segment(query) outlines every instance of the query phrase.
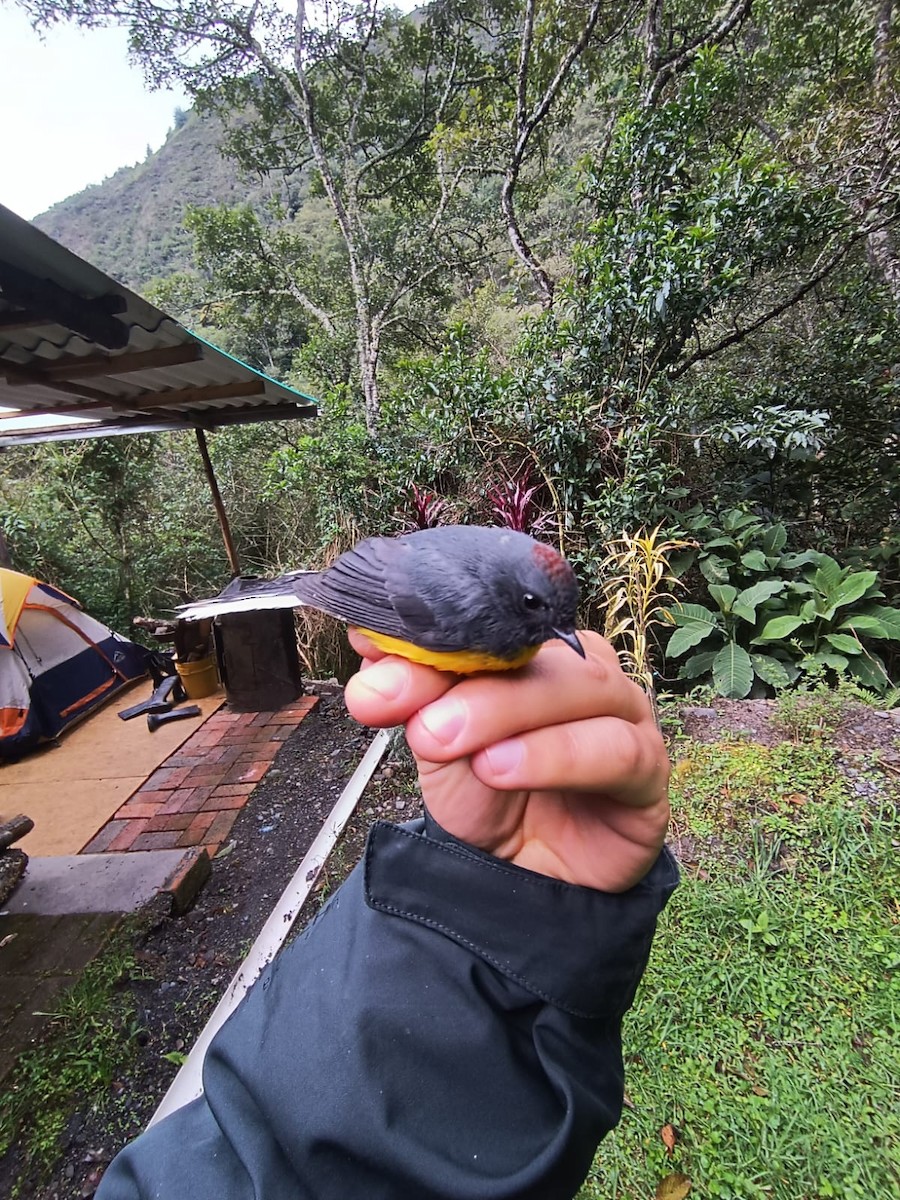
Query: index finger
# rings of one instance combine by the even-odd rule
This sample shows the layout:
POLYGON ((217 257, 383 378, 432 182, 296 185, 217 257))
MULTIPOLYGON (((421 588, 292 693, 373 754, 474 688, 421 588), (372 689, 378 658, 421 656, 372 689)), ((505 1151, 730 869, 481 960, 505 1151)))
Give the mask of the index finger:
POLYGON ((587 656, 582 660, 561 642, 548 642, 527 667, 515 671, 465 678, 449 693, 407 718, 407 739, 415 755, 438 763, 473 754, 488 745, 537 729, 603 717, 615 717, 634 726, 653 719, 648 700, 640 688, 626 677, 610 644, 594 632, 580 633, 587 656))
POLYGON ((351 715, 362 724, 374 727, 391 727, 405 723, 414 712, 440 698, 458 682, 458 677, 393 655, 387 655, 356 629, 350 629, 349 635, 352 646, 363 658, 362 669, 347 682, 344 693, 345 703, 351 715))

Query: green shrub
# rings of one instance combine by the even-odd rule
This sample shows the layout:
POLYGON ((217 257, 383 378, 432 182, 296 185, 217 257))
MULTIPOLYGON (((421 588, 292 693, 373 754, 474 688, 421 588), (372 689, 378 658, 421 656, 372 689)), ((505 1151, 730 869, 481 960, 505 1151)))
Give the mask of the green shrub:
POLYGON ((673 606, 670 615, 674 627, 665 649, 668 660, 677 660, 696 650, 679 668, 678 678, 689 682, 711 679, 719 695, 739 699, 766 688, 778 691, 789 687, 805 674, 827 672, 838 677, 849 676, 865 687, 883 694, 892 684, 883 660, 870 646, 873 641, 900 641, 900 610, 875 602, 883 597, 877 572, 840 565, 834 558, 811 549, 798 553, 786 551, 787 532, 783 524, 768 525, 752 514, 736 508, 726 512, 717 528, 708 517, 696 516, 693 531, 712 535, 672 565, 685 573, 695 567, 711 605, 690 603, 673 606))

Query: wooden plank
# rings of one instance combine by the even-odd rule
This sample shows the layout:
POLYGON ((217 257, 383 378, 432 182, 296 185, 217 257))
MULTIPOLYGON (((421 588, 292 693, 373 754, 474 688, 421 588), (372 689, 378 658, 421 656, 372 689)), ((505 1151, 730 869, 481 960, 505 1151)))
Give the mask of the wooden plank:
MULTIPOLYGON (((94 376, 118 376, 145 370, 175 366, 197 361, 203 357, 201 347, 195 343, 153 348, 147 351, 131 352, 115 355, 68 356, 64 358, 49 360, 34 359, 27 367, 31 382, 61 379, 67 381, 94 376)), ((27 386, 24 381, 20 383, 10 380, 17 386, 27 386)))
POLYGON ((217 482, 212 463, 209 454, 205 433, 199 427, 195 432, 198 447, 217 516, 232 574, 235 578, 240 575, 240 566, 226 511, 217 482))
MULTIPOLYGON (((161 417, 170 415, 160 409, 173 409, 171 415, 181 417, 188 415, 173 410, 180 405, 192 405, 220 399, 248 397, 263 394, 265 390, 264 382, 259 380, 144 393, 130 397, 110 396, 82 385, 36 380, 30 380, 48 388, 91 397, 84 404, 34 408, 20 403, 19 415, 58 417, 89 414, 98 409, 107 408, 124 415, 140 415, 145 410, 161 417)), ((208 415, 202 412, 198 416, 208 415)))
POLYGON ((155 410, 161 407, 175 407, 181 405, 191 405, 221 399, 253 397, 264 394, 266 385, 263 380, 255 378, 248 380, 216 385, 210 385, 153 393, 146 393, 139 397, 130 397, 127 402, 130 407, 139 411, 155 410))
POLYGON ((4 850, 28 834, 34 827, 34 821, 29 817, 23 814, 19 814, 0 825, 0 850, 4 850))
MULTIPOLYGON (((117 397, 111 397, 103 392, 85 385, 72 384, 43 378, 29 369, 3 362, 2 371, 8 384, 16 387, 39 386, 52 391, 81 398, 92 402, 84 407, 96 407, 100 405, 114 408, 117 397)), ((57 410, 52 409, 48 410, 32 409, 20 402, 23 415, 50 415, 57 410)), ((65 412, 78 412, 81 406, 65 406, 58 411, 65 412)))
POLYGON ((261 404, 243 408, 207 409, 200 413, 163 414, 143 418, 134 414, 101 419, 99 424, 87 426, 81 425, 50 429, 22 431, 5 433, 0 426, 0 447, 59 441, 95 436, 126 435, 134 429, 150 432, 158 431, 155 422, 165 423, 167 429, 186 430, 193 428, 213 429, 228 426, 313 418, 318 415, 314 405, 301 406, 286 404, 274 405, 261 404))
POLYGON ((290 404, 286 402, 278 404, 256 405, 244 408, 208 409, 201 412, 183 414, 185 420, 193 423, 195 427, 208 428, 217 428, 229 425, 238 425, 280 420, 310 419, 318 415, 315 405, 290 404))

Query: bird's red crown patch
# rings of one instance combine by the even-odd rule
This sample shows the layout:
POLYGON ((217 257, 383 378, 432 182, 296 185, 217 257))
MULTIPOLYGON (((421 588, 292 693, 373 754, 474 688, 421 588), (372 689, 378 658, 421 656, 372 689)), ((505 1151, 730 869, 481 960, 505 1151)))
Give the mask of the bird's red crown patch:
POLYGON ((531 553, 535 560, 550 578, 561 582, 571 580, 573 572, 570 565, 554 548, 542 543, 535 543, 531 553))

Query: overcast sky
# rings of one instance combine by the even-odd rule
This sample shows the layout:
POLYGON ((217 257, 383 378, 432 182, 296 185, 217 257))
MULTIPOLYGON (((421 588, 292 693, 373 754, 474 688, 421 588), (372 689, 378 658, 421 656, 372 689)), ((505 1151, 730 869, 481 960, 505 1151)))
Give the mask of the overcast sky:
POLYGON ((145 158, 147 145, 158 150, 172 124, 175 107, 189 105, 181 93, 146 90, 141 71, 128 63, 126 36, 122 30, 79 31, 71 26, 58 27, 40 39, 19 9, 0 6, 0 110, 3 126, 3 150, 0 159, 0 203, 29 220, 57 202, 145 158))

